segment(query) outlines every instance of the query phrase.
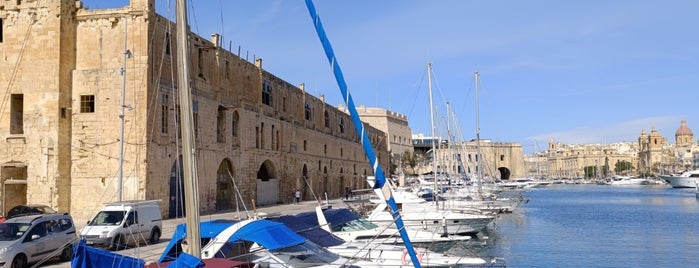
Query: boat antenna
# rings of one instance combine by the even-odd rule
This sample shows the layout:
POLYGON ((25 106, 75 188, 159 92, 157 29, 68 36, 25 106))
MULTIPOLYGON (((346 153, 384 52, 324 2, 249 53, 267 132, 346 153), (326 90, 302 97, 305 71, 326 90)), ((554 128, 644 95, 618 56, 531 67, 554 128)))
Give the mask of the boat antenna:
POLYGON ((306 5, 314 25, 315 29, 329 62, 345 104, 349 111, 356 130, 359 136, 366 155, 374 170, 375 178, 374 189, 381 189, 387 204, 391 209, 391 213, 395 222, 397 229, 399 230, 407 252, 410 256, 414 267, 420 268, 421 266, 415 250, 404 227, 402 219, 396 203, 391 191, 390 184, 386 183, 384 175, 367 134, 363 123, 360 119, 352 98, 348 90, 343 74, 335 56, 331 45, 322 25, 320 18, 317 14, 312 0, 305 0, 306 5))

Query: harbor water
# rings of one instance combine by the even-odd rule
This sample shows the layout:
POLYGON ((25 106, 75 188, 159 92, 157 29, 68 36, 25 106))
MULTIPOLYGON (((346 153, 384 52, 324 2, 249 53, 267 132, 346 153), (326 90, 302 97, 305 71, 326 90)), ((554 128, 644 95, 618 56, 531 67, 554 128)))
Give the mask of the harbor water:
POLYGON ((476 254, 502 257, 507 260, 507 267, 699 267, 699 201, 695 196, 695 189, 673 189, 668 186, 617 186, 595 185, 554 185, 549 187, 527 190, 523 193, 530 201, 521 205, 514 213, 500 216, 484 233, 486 245, 474 249, 476 254))

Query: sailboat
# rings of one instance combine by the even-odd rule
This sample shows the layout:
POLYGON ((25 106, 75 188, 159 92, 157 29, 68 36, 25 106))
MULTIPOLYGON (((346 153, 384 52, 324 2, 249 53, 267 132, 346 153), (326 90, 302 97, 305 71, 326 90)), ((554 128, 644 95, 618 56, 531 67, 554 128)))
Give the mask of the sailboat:
POLYGON ((318 36, 336 80, 338 86, 352 119, 354 125, 366 155, 374 170, 376 181, 373 187, 377 193, 384 200, 391 211, 392 216, 406 248, 406 252, 415 267, 420 268, 420 261, 416 252, 411 243, 407 232, 404 228, 399 209, 393 197, 391 189, 380 166, 364 125, 359 116, 352 98, 350 94, 341 69, 336 58, 331 44, 328 39, 312 0, 305 0, 306 5, 318 36))

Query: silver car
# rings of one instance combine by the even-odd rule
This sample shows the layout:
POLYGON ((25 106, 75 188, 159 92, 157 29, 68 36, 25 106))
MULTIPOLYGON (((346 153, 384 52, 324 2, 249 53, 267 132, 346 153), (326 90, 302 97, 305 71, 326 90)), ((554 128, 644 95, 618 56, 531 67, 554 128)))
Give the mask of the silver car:
POLYGON ((0 224, 0 267, 18 268, 27 266, 29 264, 50 259, 57 257, 64 261, 70 260, 72 254, 73 246, 77 239, 75 227, 71 216, 67 214, 42 214, 36 215, 22 216, 10 219, 0 224))

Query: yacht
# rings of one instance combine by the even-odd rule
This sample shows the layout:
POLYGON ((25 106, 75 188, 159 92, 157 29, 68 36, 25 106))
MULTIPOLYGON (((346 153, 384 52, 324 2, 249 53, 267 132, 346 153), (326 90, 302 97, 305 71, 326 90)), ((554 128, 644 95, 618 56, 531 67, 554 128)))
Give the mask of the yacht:
POLYGON ((699 170, 692 170, 690 171, 686 171, 678 175, 660 175, 660 177, 666 181, 674 188, 692 188, 696 187, 696 182, 699 177, 699 170))
POLYGON ((615 175, 611 180, 608 185, 649 185, 650 181, 647 179, 642 178, 638 178, 627 176, 615 175))

